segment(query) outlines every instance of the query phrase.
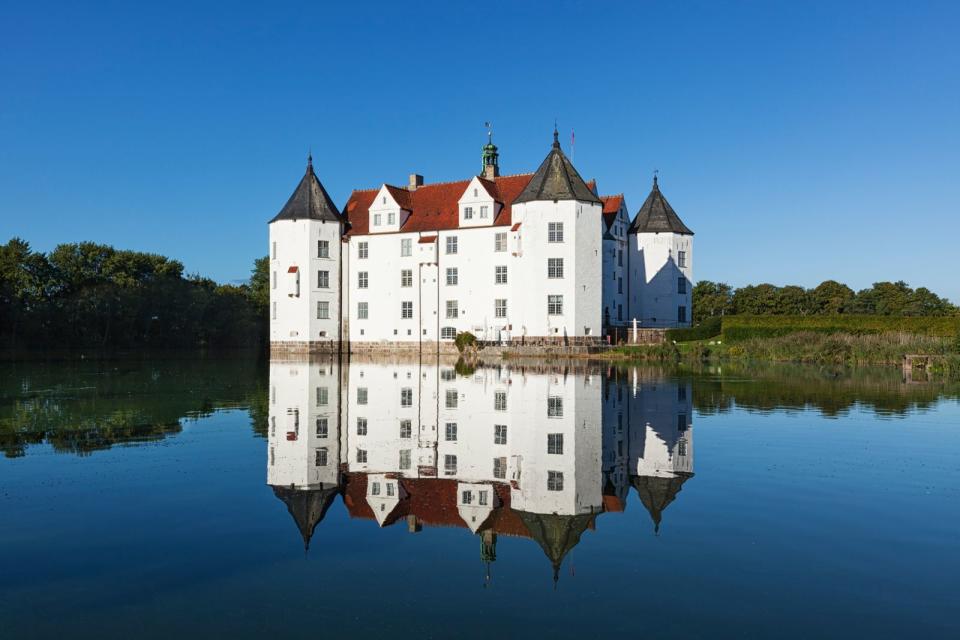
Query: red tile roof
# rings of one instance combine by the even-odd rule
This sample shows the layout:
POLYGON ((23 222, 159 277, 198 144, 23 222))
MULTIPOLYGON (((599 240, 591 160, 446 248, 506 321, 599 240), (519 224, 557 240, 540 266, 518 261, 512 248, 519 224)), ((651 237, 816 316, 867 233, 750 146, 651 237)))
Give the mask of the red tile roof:
MULTIPOLYGON (((385 185, 401 207, 411 212, 399 232, 427 232, 459 228, 459 217, 458 202, 471 180, 463 181, 422 185, 412 192, 396 187, 385 185)), ((511 224, 511 204, 531 179, 532 173, 498 177, 492 180, 480 179, 479 181, 495 200, 504 206, 493 222, 493 226, 507 226, 511 224)), ((380 189, 353 191, 343 212, 351 226, 346 235, 365 235, 369 233, 369 209, 380 189)))
POLYGON ((433 235, 428 236, 421 236, 417 242, 421 244, 433 243, 437 241, 437 236, 433 235))
POLYGON ((607 229, 611 226, 623 202, 623 194, 616 195, 600 196, 601 201, 603 202, 603 216, 607 229))

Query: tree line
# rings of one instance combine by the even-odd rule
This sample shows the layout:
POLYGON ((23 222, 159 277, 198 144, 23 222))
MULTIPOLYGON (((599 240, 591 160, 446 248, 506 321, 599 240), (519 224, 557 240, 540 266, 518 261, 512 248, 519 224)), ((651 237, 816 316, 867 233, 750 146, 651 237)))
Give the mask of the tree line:
POLYGON ((103 348, 229 348, 259 346, 267 339, 268 269, 266 259, 257 260, 249 284, 224 285, 198 275, 185 275, 182 263, 160 255, 119 249, 91 242, 61 244, 48 254, 32 250, 28 242, 16 237, 0 247, 0 349, 103 348))
POLYGON ((768 284, 749 285, 735 289, 726 283, 699 281, 692 290, 694 323, 698 323, 709 317, 728 315, 873 315, 896 316, 931 316, 954 315, 960 313, 958 307, 924 287, 913 289, 903 281, 874 283, 871 287, 857 291, 837 281, 829 280, 811 289, 793 285, 779 286, 768 284))

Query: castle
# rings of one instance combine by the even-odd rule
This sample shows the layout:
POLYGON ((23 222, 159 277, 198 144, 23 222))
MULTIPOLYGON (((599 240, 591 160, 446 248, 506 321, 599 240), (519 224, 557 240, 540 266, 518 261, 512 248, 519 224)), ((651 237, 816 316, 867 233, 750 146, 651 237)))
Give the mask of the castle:
POLYGON ((595 181, 585 182, 561 148, 554 129, 553 145, 535 173, 500 176, 498 150, 491 137, 483 148, 481 174, 462 181, 426 184, 421 175, 412 174, 406 188, 384 184, 378 189, 353 191, 344 209, 338 209, 315 174, 310 157, 305 174, 290 198, 269 224, 270 260, 271 349, 276 353, 303 353, 372 348, 449 348, 458 333, 469 332, 485 342, 581 345, 601 343, 610 332, 632 326, 655 328, 689 326, 691 317, 692 233, 660 192, 656 177, 649 196, 631 221, 623 195, 600 196, 595 181))

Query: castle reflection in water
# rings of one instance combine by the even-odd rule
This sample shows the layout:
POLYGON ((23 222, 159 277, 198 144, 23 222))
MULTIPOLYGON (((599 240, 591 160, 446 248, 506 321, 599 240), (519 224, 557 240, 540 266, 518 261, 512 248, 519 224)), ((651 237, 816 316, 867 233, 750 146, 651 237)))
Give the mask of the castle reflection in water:
POLYGON ((688 382, 646 376, 636 370, 557 365, 484 367, 466 371, 441 363, 377 364, 324 360, 307 362, 273 361, 270 366, 269 431, 267 482, 288 508, 306 545, 339 495, 351 517, 370 520, 380 527, 406 526, 411 533, 438 526, 465 528, 480 537, 483 560, 494 561, 498 536, 529 538, 537 542, 549 559, 556 577, 564 558, 602 513, 624 511, 631 486, 652 518, 655 532, 659 528, 663 512, 693 474, 692 395, 688 382))

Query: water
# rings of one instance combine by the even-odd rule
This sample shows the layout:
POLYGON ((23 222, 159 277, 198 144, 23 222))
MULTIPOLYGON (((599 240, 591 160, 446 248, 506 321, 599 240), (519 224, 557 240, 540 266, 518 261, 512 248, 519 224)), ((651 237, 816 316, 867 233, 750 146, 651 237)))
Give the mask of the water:
POLYGON ((154 360, 9 366, 0 374, 0 637, 333 636, 378 637, 390 632, 429 637, 551 636, 621 633, 651 637, 957 637, 956 596, 960 567, 960 407, 956 385, 903 385, 897 371, 843 372, 775 366, 693 372, 542 363, 470 370, 450 364, 292 363, 154 360))

